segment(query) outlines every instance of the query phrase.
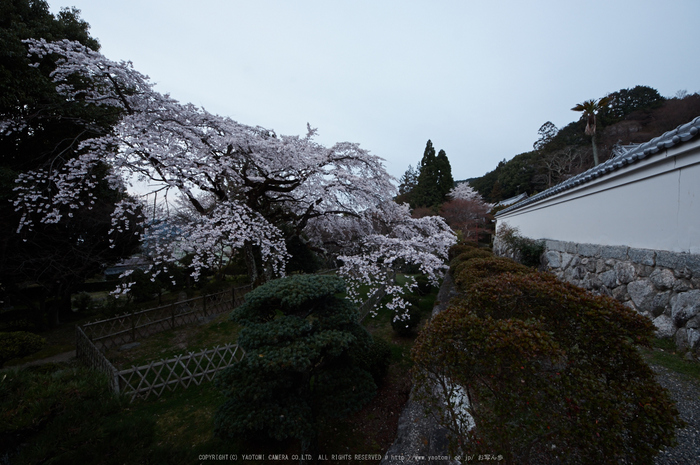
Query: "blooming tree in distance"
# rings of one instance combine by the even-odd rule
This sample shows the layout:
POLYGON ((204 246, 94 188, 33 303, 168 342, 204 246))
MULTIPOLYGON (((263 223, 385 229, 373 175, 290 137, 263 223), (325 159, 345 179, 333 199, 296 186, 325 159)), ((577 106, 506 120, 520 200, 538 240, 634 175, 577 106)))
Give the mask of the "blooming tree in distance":
MULTIPOLYGON (((18 229, 31 228, 38 222, 56 223, 82 205, 89 205, 96 199, 94 170, 101 161, 112 167, 108 179, 113 186, 128 186, 133 180, 144 181, 163 198, 177 194, 186 200, 193 213, 181 229, 178 241, 164 240, 143 225, 153 255, 154 273, 167 272, 167 264, 176 262, 183 253, 191 255, 195 279, 202 270, 219 266, 221 246, 244 253, 251 278, 256 281, 283 274, 288 255, 284 239, 290 235, 304 235, 321 248, 327 236, 338 238, 337 252, 344 264, 341 271, 354 282, 376 283, 386 278, 391 269, 406 263, 415 263, 435 281, 444 267, 447 248, 455 239, 440 217, 412 220, 407 208, 390 201, 395 189, 381 159, 353 143, 345 142, 326 147, 313 140, 317 131, 309 126, 306 136, 285 136, 261 127, 247 126, 189 104, 184 104, 154 90, 152 82, 126 62, 114 62, 74 41, 28 40, 29 53, 38 59, 51 55, 57 62, 52 76, 59 92, 68 99, 121 109, 124 115, 111 133, 82 142, 80 157, 66 162, 61 169, 27 172, 17 178, 15 208, 23 214, 18 229)), ((116 207, 112 220, 114 232, 124 229, 138 207, 134 200, 125 200, 116 207)), ((21 121, 0 121, 0 130, 10 130, 21 121)))
POLYGON ((475 200, 484 203, 482 196, 467 182, 460 182, 448 193, 448 197, 452 199, 475 200))
POLYGON ((492 205, 485 202, 478 192, 466 182, 458 183, 449 193, 448 196, 451 200, 443 204, 440 209, 440 214, 453 229, 461 231, 463 239, 469 241, 478 241, 480 234, 487 232, 487 226, 489 218, 488 214, 492 207, 492 205))

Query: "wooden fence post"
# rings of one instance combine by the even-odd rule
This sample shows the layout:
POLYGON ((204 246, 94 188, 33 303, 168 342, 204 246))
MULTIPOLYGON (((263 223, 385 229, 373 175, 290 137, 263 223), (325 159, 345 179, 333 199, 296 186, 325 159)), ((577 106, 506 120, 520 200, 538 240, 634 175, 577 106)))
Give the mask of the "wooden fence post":
POLYGON ((202 296, 202 305, 203 315, 205 316, 207 315, 206 302, 207 296, 206 294, 202 296))
POLYGON ((131 320, 131 338, 132 342, 135 342, 135 309, 136 308, 132 309, 131 320))
POLYGON ((235 307, 235 287, 232 287, 231 290, 231 309, 233 310, 235 307))
POLYGON ((119 375, 117 369, 113 369, 113 390, 116 394, 120 394, 120 390, 119 375))
POLYGON ((76 359, 78 360, 82 360, 82 346, 83 342, 82 341, 80 332, 79 327, 80 326, 76 325, 76 332, 75 336, 76 346, 76 359))
POLYGON ((170 305, 171 311, 171 329, 174 329, 175 325, 175 302, 174 302, 170 305))

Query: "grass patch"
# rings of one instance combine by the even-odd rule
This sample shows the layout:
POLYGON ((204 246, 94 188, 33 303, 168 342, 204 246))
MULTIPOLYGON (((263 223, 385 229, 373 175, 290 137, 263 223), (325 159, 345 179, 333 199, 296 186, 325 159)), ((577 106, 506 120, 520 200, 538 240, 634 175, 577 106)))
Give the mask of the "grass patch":
POLYGON ((651 349, 641 348, 642 353, 646 360, 649 364, 661 366, 691 379, 700 384, 700 363, 696 360, 688 360, 684 358, 684 353, 677 349, 673 340, 655 338, 651 349))
POLYGON ((213 436, 212 413, 224 399, 211 383, 166 393, 160 399, 130 403, 126 398, 113 395, 107 388, 107 380, 95 372, 73 363, 48 365, 5 373, 0 385, 1 408, 0 449, 5 450, 16 464, 49 462, 53 464, 95 463, 104 464, 143 463, 162 463, 185 464, 197 463, 198 454, 230 450, 230 446, 213 436))
POLYGON ((158 333, 140 341, 140 346, 124 351, 120 351, 116 348, 108 351, 106 355, 114 365, 120 368, 127 368, 132 366, 140 366, 155 360, 171 358, 175 356, 231 343, 237 341, 240 326, 229 320, 230 312, 224 312, 216 317, 211 321, 202 325, 189 325, 158 333))

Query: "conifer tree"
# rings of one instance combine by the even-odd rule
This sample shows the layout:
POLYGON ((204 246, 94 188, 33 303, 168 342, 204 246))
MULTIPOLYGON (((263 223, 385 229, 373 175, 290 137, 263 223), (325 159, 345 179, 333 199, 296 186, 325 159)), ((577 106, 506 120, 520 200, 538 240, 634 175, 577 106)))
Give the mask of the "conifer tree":
POLYGON ((346 291, 343 280, 337 276, 293 275, 286 278, 270 281, 246 295, 246 303, 234 310, 231 319, 243 326, 237 343, 247 352, 243 360, 220 372, 215 382, 228 399, 215 416, 215 430, 222 438, 238 438, 261 433, 277 440, 295 438, 301 441, 303 452, 314 452, 319 428, 328 419, 345 417, 358 410, 376 394, 376 384, 365 362, 373 342, 372 337, 358 321, 358 313, 348 300, 337 296, 346 291))
POLYGON ((446 199, 447 195, 455 186, 451 171, 451 166, 444 150, 440 150, 435 162, 437 177, 437 190, 440 195, 439 203, 443 203, 446 199))
POLYGON ((424 207, 436 207, 444 202, 449 191, 454 187, 454 183, 451 172, 451 166, 444 150, 441 150, 436 157, 432 141, 428 139, 423 157, 419 166, 420 172, 417 184, 411 197, 411 208, 424 207))

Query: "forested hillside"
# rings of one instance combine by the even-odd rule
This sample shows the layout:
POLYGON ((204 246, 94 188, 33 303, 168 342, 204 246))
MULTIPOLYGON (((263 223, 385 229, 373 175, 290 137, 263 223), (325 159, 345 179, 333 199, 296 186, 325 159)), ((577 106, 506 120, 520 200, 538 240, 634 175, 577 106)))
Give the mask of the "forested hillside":
POLYGON ((600 163, 612 157, 616 150, 628 145, 643 143, 700 115, 700 95, 682 91, 672 98, 664 98, 655 89, 645 86, 637 86, 630 89, 622 89, 590 103, 605 103, 596 111, 593 136, 586 134, 587 116, 585 112, 579 119, 559 129, 550 122, 544 123, 538 132, 539 138, 534 142, 532 151, 518 154, 508 161, 502 160, 495 169, 478 178, 468 179, 469 183, 489 202, 493 203, 525 192, 530 195, 540 192, 594 166, 592 136, 597 149, 600 163))

